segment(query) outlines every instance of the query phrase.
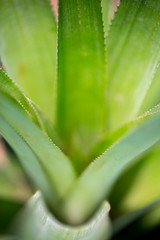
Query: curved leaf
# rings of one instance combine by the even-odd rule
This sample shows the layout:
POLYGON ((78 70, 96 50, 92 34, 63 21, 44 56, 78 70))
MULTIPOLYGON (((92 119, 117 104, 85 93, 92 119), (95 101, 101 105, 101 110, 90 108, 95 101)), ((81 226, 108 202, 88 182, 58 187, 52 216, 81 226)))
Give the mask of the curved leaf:
POLYGON ((26 207, 20 218, 20 221, 17 222, 18 228, 18 239, 23 240, 33 239, 36 240, 75 240, 73 239, 80 240, 107 240, 110 235, 111 230, 110 228, 110 224, 108 216, 109 206, 106 202, 96 216, 83 226, 79 227, 70 227, 66 226, 61 223, 52 215, 47 210, 42 197, 40 193, 37 192, 32 198, 26 207))
POLYGON ((13 149, 17 155, 23 167, 28 175, 32 181, 33 184, 43 192, 45 197, 49 203, 50 205, 54 203, 55 199, 54 194, 51 187, 49 182, 46 177, 44 172, 43 172, 41 167, 37 158, 26 143, 12 127, 8 124, 4 118, 0 116, 0 132, 5 139, 10 145, 13 149))
POLYGON ((56 203, 57 199, 61 198, 68 189, 73 183, 75 179, 75 174, 71 164, 69 160, 43 133, 26 115, 21 106, 17 104, 14 100, 9 98, 8 96, 4 96, 4 94, 0 93, 0 132, 5 139, 6 139, 16 152, 20 158, 24 166, 29 172, 33 179, 35 179, 41 189, 43 185, 43 191, 48 192, 50 199, 50 204, 54 206, 56 203), (35 168, 39 173, 35 174, 35 168), (47 177, 47 183, 45 182, 47 177), (41 186, 42 182, 44 184, 41 186), (46 191, 45 186, 47 186, 46 191), (26 154, 23 153, 26 152, 26 154))
POLYGON ((53 119, 55 107, 55 94, 56 64, 56 25, 49 1, 45 0, 15 0, 2 0, 0 6, 0 47, 0 55, 8 73, 21 85, 27 95, 40 106, 49 118, 53 119))
POLYGON ((150 116, 145 122, 143 119, 141 123, 126 134, 110 148, 86 169, 79 179, 77 183, 69 193, 67 198, 65 211, 68 218, 70 217, 70 221, 77 222, 81 222, 85 220, 96 208, 109 194, 112 187, 117 179, 127 166, 139 155, 148 149, 160 140, 160 113, 156 113, 150 116), (69 214, 71 209, 74 209, 73 214, 69 214))

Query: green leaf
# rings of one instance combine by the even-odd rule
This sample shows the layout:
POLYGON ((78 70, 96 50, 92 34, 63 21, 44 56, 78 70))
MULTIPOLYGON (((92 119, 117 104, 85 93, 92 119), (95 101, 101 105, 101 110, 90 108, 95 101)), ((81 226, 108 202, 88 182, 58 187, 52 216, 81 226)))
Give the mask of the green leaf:
POLYGON ((47 201, 50 205, 53 204, 53 199, 54 201, 55 197, 53 198, 54 195, 50 185, 49 181, 47 181, 46 177, 41 167, 37 158, 33 152, 31 150, 27 144, 14 129, 14 128, 9 125, 4 118, 0 116, 0 132, 13 149, 17 155, 23 167, 28 175, 32 181, 32 182, 36 187, 37 188, 41 189, 44 194, 47 201))
POLYGON ((91 157, 89 158, 94 159, 96 158, 106 151, 107 147, 108 148, 121 137, 129 130, 138 123, 136 119, 135 121, 130 122, 121 127, 114 131, 107 134, 105 134, 105 135, 93 149, 91 153, 91 157))
POLYGON ((38 106, 33 103, 34 108, 36 112, 40 123, 39 124, 40 128, 42 129, 46 136, 47 134, 48 136, 53 142, 54 143, 59 147, 60 147, 61 150, 64 150, 64 145, 61 139, 53 125, 51 121, 48 120, 48 119, 39 108, 38 106))
POLYGON ((36 110, 33 105, 30 99, 29 99, 25 96, 23 92, 12 79, 7 76, 7 74, 0 69, 0 88, 3 92, 11 97, 17 101, 23 108, 34 121, 36 123, 40 126, 42 126, 41 122, 36 111, 36 110))
POLYGON ((102 9, 103 16, 104 28, 105 33, 106 37, 109 29, 110 19, 111 8, 112 4, 113 1, 111 0, 103 0, 101 1, 102 9))
POLYGON ((0 236, 0 240, 17 240, 12 236, 0 236))
POLYGON ((113 212, 120 212, 124 214, 131 211, 135 211, 140 208, 152 203, 153 202, 158 199, 160 199, 160 189, 159 182, 160 178, 159 174, 160 170, 160 163, 159 159, 160 153, 160 146, 159 144, 153 148, 148 152, 144 154, 141 158, 137 159, 137 162, 130 169, 126 169, 125 173, 121 177, 116 184, 114 188, 110 197, 110 201, 113 207, 113 212), (116 200, 118 196, 118 202, 116 200), (127 183, 126 181, 127 178, 127 183))
MULTIPOLYGON (((129 225, 135 222, 136 221, 141 221, 145 222, 145 218, 147 222, 148 215, 149 216, 151 216, 155 210, 159 209, 160 205, 160 201, 159 199, 137 210, 132 211, 134 212, 129 212, 122 216, 117 218, 114 222, 113 220, 113 235, 117 234, 118 232, 122 230, 129 225)), ((151 227, 151 226, 147 226, 147 227, 151 227)), ((152 226, 153 228, 154 223, 152 226)), ((160 218, 159 219, 160 221, 160 218)))
POLYGON ((0 68, 3 68, 3 63, 2 65, 1 57, 0 59, 0 68))
POLYGON ((113 223, 113 235, 120 231, 113 239, 149 239, 151 238, 149 236, 153 237, 158 235, 156 233, 159 228, 159 224, 157 220, 159 219, 160 222, 160 200, 156 200, 158 201, 151 204, 145 208, 131 213, 126 216, 123 217, 119 219, 113 223), (136 215, 140 215, 138 217, 138 219, 136 215))
POLYGON ((154 1, 150 0, 136 0, 130 1, 126 0, 122 0, 117 13, 114 19, 108 36, 107 43, 108 81, 107 96, 108 102, 109 124, 109 129, 115 129, 127 122, 133 120, 137 115, 155 72, 160 60, 160 30, 159 26, 160 22, 160 2, 157 0, 154 1))
POLYGON ((73 160, 74 164, 78 171, 82 170, 87 164, 87 160, 88 154, 93 146, 98 140, 104 131, 105 123, 105 107, 106 77, 105 62, 104 39, 100 1, 92 0, 68 0, 69 1, 60 0, 59 3, 58 38, 58 84, 57 89, 58 93, 57 102, 57 127, 66 144, 66 152, 70 155, 73 160))
POLYGON ((158 217, 159 213, 160 205, 160 195, 159 178, 160 164, 159 160, 160 148, 159 144, 154 147, 149 150, 151 151, 145 153, 139 158, 136 161, 133 165, 126 169, 122 176, 118 180, 115 185, 109 197, 109 201, 112 207, 111 216, 120 216, 115 220, 114 227, 115 232, 120 230, 134 221, 139 221, 138 219, 143 216, 144 228, 150 228, 160 223, 160 217, 158 217), (147 224, 144 223, 147 222, 147 224))
POLYGON ((56 77, 56 25, 49 1, 43 0, 23 0, 25 1, 17 0, 18 1, 10 0, 2 0, 0 6, 0 47, 0 55, 8 73, 21 85, 27 95, 40 106, 50 119, 53 119, 55 106, 55 93, 56 85, 55 81, 56 77))
POLYGON ((55 240, 75 240, 73 239, 80 240, 107 240, 110 235, 111 231, 110 226, 110 222, 108 217, 109 207, 108 203, 105 203, 101 209, 89 222, 84 225, 80 227, 71 227, 64 225, 57 220, 54 216, 49 213, 41 195, 38 191, 32 198, 22 213, 22 215, 17 223, 19 235, 18 239, 29 240, 27 239, 42 240, 55 240))
POLYGON ((150 86, 143 101, 140 111, 140 113, 142 113, 152 107, 160 103, 160 93, 159 95, 160 89, 160 66, 159 66, 156 71, 154 77, 150 86))
MULTIPOLYGON (((0 234, 3 234, 1 233, 5 234, 7 229, 15 217, 18 211, 22 208, 23 204, 22 202, 14 199, 8 199, 2 198, 0 197, 0 228, 0 234)), ((1 235, 0 236, 1 238, 1 235)))
POLYGON ((0 132, 2 135, 9 143, 17 153, 22 163, 25 168, 36 182, 39 187, 45 192, 45 196, 49 196, 49 202, 54 209, 58 201, 64 194, 73 183, 75 179, 75 174, 71 164, 69 160, 43 133, 27 116, 22 107, 13 100, 1 93, 0 94, 0 132))
MULTIPOLYGON (((5 232, 8 227, 13 220, 15 216, 20 209, 24 203, 31 195, 31 189, 30 189, 22 171, 22 170, 17 162, 13 161, 15 160, 13 156, 14 155, 9 155, 7 159, 8 161, 4 162, 0 167, 0 234, 5 232)), ((0 151, 1 153, 1 148, 0 151)))
POLYGON ((117 6, 119 3, 119 1, 115 0, 101 0, 102 10, 103 16, 104 30, 106 39, 107 38, 111 23, 111 21, 114 15, 117 8, 117 6))
POLYGON ((36 105, 28 98, 27 98, 23 92, 11 78, 5 73, 0 69, 0 87, 1 91, 10 96, 18 102, 23 108, 27 113, 32 120, 42 129, 44 133, 50 137, 55 143, 61 146, 62 146, 61 139, 60 141, 59 137, 53 127, 53 123, 52 125, 50 122, 36 105))
POLYGON ((143 218, 141 222, 141 223, 145 229, 145 230, 148 229, 155 228, 153 227, 158 227, 160 223, 160 204, 146 214, 143 218))
POLYGON ((159 104, 144 113, 138 117, 131 121, 114 131, 110 132, 106 134, 105 135, 93 149, 90 158, 93 159, 97 158, 99 156, 108 148, 121 137, 130 130, 134 127, 138 125, 142 120, 147 118, 156 113, 160 111, 160 104, 159 104))
POLYGON ((99 205, 109 194, 114 184, 118 178, 129 164, 132 163, 135 158, 148 149, 160 140, 160 112, 151 115, 147 120, 143 120, 135 127, 126 134, 95 161, 87 168, 78 180, 71 192, 69 192, 66 202, 65 212, 70 221, 79 223, 82 222, 93 213, 93 212, 99 205), (73 214, 69 214, 72 208, 73 210, 73 214))
POLYGON ((18 200, 19 202, 23 202, 27 199, 28 199, 31 194, 31 191, 25 180, 24 175, 23 177, 22 171, 18 165, 14 163, 8 163, 1 167, 0 168, 0 198, 14 200, 18 200))

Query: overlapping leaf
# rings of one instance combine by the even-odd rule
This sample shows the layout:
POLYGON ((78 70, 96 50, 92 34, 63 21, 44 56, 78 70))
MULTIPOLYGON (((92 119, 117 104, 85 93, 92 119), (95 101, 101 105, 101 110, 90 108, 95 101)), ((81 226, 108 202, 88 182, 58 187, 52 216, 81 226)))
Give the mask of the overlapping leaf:
MULTIPOLYGON (((75 224, 84 222, 96 209, 109 194, 114 183, 127 166, 138 156, 160 140, 160 113, 155 111, 152 116, 139 120, 130 130, 130 125, 126 125, 116 132, 109 138, 104 139, 102 148, 108 144, 109 145, 122 135, 123 137, 94 162, 81 176, 75 184, 75 174, 71 164, 68 159, 42 132, 38 126, 47 128, 50 133, 52 128, 44 120, 36 106, 29 101, 6 75, 0 71, 0 132, 9 143, 16 153, 25 169, 37 187, 41 189, 50 205, 56 213, 62 216, 64 211, 65 220, 75 224), (33 117, 33 122, 28 118, 26 111, 33 117), (66 194, 66 200, 61 201, 66 194), (34 122, 38 123, 37 127, 34 122)), ((105 96, 106 92, 105 55, 101 10, 99 1, 92 0, 68 1, 60 0, 59 5, 58 73, 57 128, 65 142, 66 151, 74 161, 79 172, 87 165, 88 154, 105 132, 106 116, 105 96)), ((107 97, 108 101, 109 131, 131 120, 137 115, 148 88, 157 68, 160 57, 159 51, 160 45, 159 37, 160 7, 158 0, 153 1, 149 0, 132 1, 122 0, 121 6, 112 26, 108 40, 108 90, 107 97)), ((44 0, 39 1, 35 0, 31 9, 31 1, 11 1, 10 6, 7 10, 7 1, 2 0, 1 8, 3 22, 0 28, 1 52, 8 71, 19 80, 24 82, 26 88, 35 101, 39 103, 51 119, 53 115, 55 78, 55 27, 49 7, 44 0), (9 25, 4 20, 7 14, 18 24, 13 26, 13 39, 9 38, 12 31, 8 31, 9 25), (46 26, 51 26, 53 22, 54 31, 48 28, 41 40, 40 37, 46 26), (13 65, 13 57, 19 46, 20 50, 13 65), (35 89, 33 82, 40 90, 39 94, 35 94, 35 89), (41 98, 43 91, 47 97, 41 98), (18 25, 21 31, 16 31, 18 25), (42 10, 45 17, 41 17, 42 10), (54 62, 54 68, 50 67, 54 62), (3 47, 8 44, 8 48, 3 47), (32 95, 31 88, 34 92, 32 95)), ((105 239, 107 222, 105 210, 90 224, 78 229, 68 228, 56 221, 49 213, 41 200, 41 196, 36 195, 26 212, 23 228, 20 234, 20 239, 64 239, 105 239)), ((158 71, 151 92, 157 87, 158 71)), ((159 99, 157 92, 153 102, 159 99)), ((106 30, 108 29, 108 23, 106 19, 106 30)), ((53 130, 53 140, 56 135, 53 130)), ((149 101, 150 97, 146 97, 149 101)))
POLYGON ((148 118, 144 120, 126 134, 117 142, 102 155, 93 163, 92 163, 88 169, 86 169, 79 179, 76 185, 68 195, 66 206, 67 216, 70 215, 70 221, 76 222, 80 222, 90 216, 93 211, 109 193, 113 185, 117 179, 127 166, 139 155, 152 146, 160 140, 160 112, 153 114, 153 116, 148 118), (69 214, 71 208, 74 209, 73 214, 69 214))
POLYGON ((22 107, 18 104, 12 99, 4 95, 1 91, 0 96, 0 132, 13 148, 19 157, 23 165, 37 185, 42 189, 51 206, 55 204, 55 206, 57 202, 68 189, 72 185, 75 178, 74 171, 67 157, 52 143, 34 123, 30 121, 22 107))
POLYGON ((53 204, 53 194, 49 181, 47 181, 46 177, 40 165, 38 160, 35 155, 28 146, 14 129, 6 122, 4 118, 0 116, 0 132, 2 135, 8 142, 10 144, 20 160, 22 165, 24 168, 26 172, 32 181, 32 182, 37 188, 41 189, 50 205, 53 204))

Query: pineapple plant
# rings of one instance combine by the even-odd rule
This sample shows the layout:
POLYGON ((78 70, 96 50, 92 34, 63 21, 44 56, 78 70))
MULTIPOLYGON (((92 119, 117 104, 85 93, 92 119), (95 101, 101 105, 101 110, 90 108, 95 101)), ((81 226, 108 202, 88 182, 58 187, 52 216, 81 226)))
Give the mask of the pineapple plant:
POLYGON ((116 4, 114 0, 58 0, 58 12, 53 12, 49 0, 0 0, 0 56, 1 60, 0 79, 0 132, 7 154, 3 154, 4 161, 0 166, 0 239, 39 240, 95 240, 118 239, 137 239, 138 235, 147 234, 160 223, 160 189, 159 182, 160 162, 160 106, 159 83, 160 69, 159 65, 160 57, 160 2, 156 0, 122 0, 114 13, 116 4))

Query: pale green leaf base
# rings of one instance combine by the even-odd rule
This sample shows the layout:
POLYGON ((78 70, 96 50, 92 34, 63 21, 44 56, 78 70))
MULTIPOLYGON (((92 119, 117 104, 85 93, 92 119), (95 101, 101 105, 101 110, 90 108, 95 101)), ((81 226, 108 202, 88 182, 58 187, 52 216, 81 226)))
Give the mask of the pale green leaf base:
POLYGON ((18 240, 76 240, 107 240, 111 233, 110 222, 108 217, 108 213, 110 208, 109 204, 106 201, 96 216, 83 226, 79 227, 68 227, 57 221, 55 217, 49 213, 44 202, 40 192, 37 192, 31 199, 19 218, 21 219, 17 222, 18 232, 18 240))

